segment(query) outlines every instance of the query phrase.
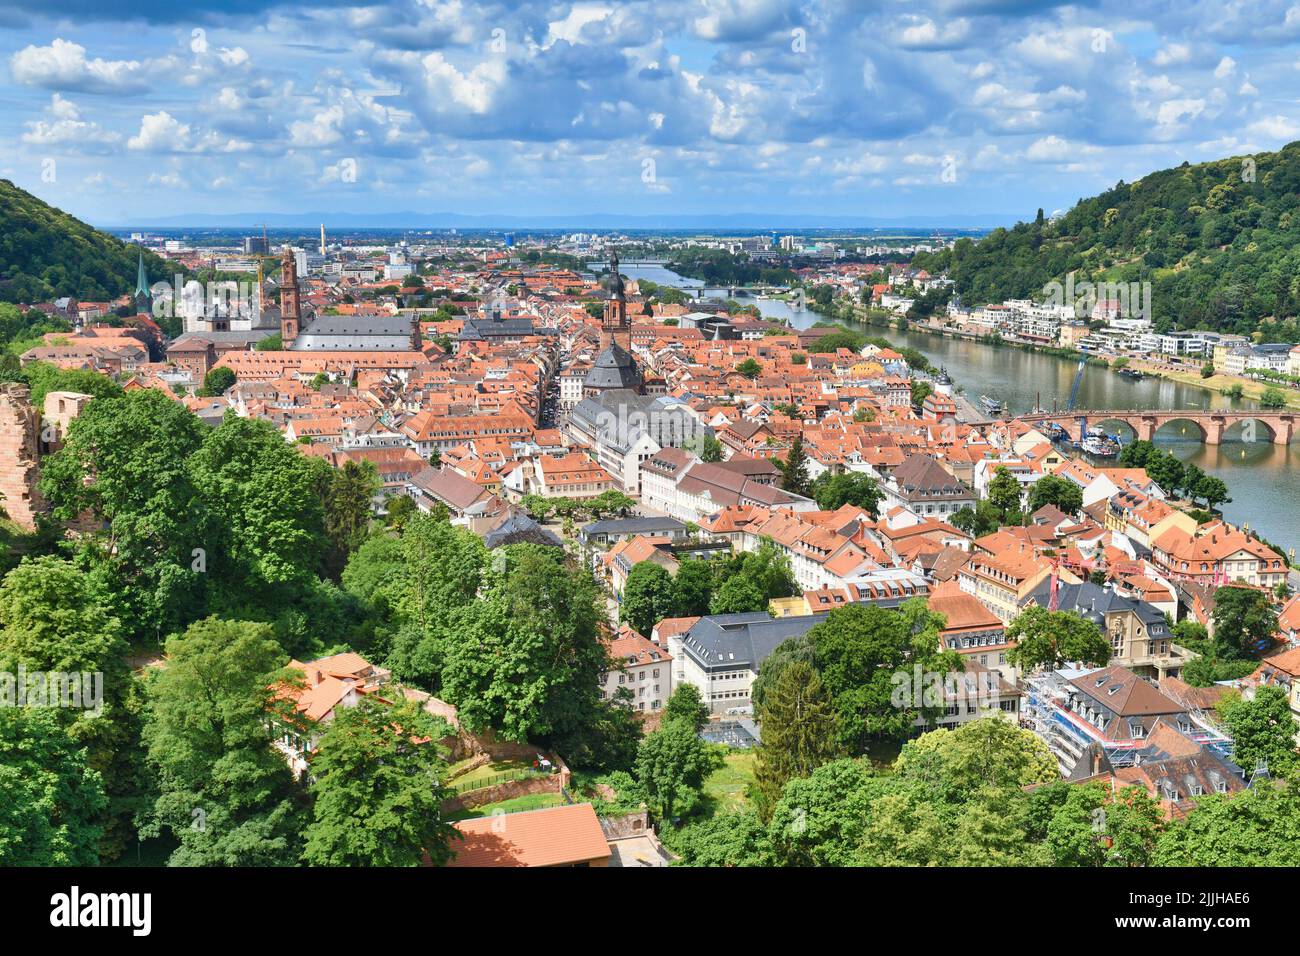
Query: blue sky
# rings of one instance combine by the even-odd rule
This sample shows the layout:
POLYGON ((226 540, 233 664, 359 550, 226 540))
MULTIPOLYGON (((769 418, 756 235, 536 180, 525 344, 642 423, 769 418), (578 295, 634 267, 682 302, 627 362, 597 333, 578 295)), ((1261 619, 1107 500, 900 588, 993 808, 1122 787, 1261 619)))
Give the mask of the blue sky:
POLYGON ((198 213, 412 210, 500 215, 770 213, 882 216, 1052 213, 1113 184, 1170 165, 1278 147, 1300 137, 1300 0, 1050 3, 1031 0, 806 0, 648 0, 644 2, 492 2, 400 0, 372 4, 75 0, 0 0, 0 176, 96 224, 198 213))

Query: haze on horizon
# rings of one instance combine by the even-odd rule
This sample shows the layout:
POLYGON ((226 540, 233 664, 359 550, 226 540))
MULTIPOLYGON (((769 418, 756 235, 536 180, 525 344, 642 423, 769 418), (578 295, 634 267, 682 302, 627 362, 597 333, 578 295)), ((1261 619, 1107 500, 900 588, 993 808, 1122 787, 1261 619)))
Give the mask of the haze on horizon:
POLYGON ((1279 147, 1300 136, 1300 6, 1293 1, 1168 3, 1109 0, 1080 5, 1024 0, 929 0, 864 4, 843 0, 633 0, 629 2, 466 2, 286 3, 51 0, 34 11, 25 0, 0 0, 0 176, 92 223, 114 225, 206 214, 411 211, 520 219, 611 213, 628 217, 749 214, 874 219, 997 216, 1026 219, 1041 205, 1050 215, 1112 185, 1168 166, 1279 147))

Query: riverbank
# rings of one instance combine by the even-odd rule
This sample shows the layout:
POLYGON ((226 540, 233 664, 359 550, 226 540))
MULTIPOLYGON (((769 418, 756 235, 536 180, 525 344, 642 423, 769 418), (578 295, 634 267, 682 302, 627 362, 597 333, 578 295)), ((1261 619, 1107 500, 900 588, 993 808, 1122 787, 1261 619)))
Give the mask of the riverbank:
POLYGON ((1130 362, 1131 367, 1148 375, 1222 394, 1235 386, 1240 386, 1242 390, 1241 398, 1258 402, 1269 387, 1275 388, 1285 396, 1288 408, 1300 410, 1300 391, 1272 385, 1252 379, 1217 372, 1208 378, 1203 378, 1198 370, 1183 370, 1147 360, 1135 359, 1130 362))
MULTIPOLYGON (((1242 399, 1258 403, 1268 388, 1275 388, 1285 396, 1287 409, 1300 410, 1300 390, 1273 385, 1250 378, 1217 372, 1209 378, 1202 377, 1198 367, 1185 370, 1149 360, 1125 356, 1128 368, 1141 371, 1144 375, 1223 395, 1235 386, 1240 386, 1242 399)), ((1117 372, 1112 363, 1099 357, 1087 356, 1077 350, 1056 346, 1044 346, 992 336, 980 335, 933 324, 908 322, 907 331, 964 340, 998 348, 1008 348, 1075 361, 1085 357, 1091 365, 1108 368, 1117 372)), ((853 320, 839 319, 856 324, 893 327, 892 323, 873 321, 865 315, 867 311, 855 306, 853 320)))

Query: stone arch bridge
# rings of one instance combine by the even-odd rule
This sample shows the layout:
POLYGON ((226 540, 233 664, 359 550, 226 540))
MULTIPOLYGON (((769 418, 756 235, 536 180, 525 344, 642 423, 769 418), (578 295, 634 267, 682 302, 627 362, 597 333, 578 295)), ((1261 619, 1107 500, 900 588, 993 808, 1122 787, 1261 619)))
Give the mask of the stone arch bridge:
POLYGON ((1300 413, 1289 410, 1166 410, 1088 410, 1019 416, 1020 420, 1031 423, 1055 422, 1065 428, 1074 441, 1081 441, 1085 421, 1092 424, 1121 422, 1129 426, 1140 440, 1153 440, 1161 427, 1174 422, 1191 424, 1197 428, 1203 441, 1211 446, 1221 444, 1229 428, 1238 423, 1252 422, 1265 428, 1273 444, 1286 445, 1292 440, 1300 413))

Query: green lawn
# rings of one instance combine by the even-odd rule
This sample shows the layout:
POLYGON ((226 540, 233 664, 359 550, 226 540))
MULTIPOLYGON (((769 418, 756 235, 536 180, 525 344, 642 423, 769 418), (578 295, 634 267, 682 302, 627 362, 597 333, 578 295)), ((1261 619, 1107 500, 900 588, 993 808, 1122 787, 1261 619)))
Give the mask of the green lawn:
POLYGON ((448 815, 447 819, 452 821, 489 816, 496 812, 511 813, 547 808, 563 804, 563 797, 557 793, 540 793, 527 795, 495 803, 473 808, 468 808, 448 815))
POLYGON ((511 774, 520 775, 522 771, 532 770, 532 761, 518 760, 500 760, 486 763, 448 782, 459 792, 465 792, 479 786, 488 786, 502 781, 496 779, 503 774, 511 774))
POLYGON ((755 752, 751 749, 733 749, 726 752, 724 766, 709 776, 704 785, 704 795, 713 801, 715 810, 726 809, 745 809, 749 804, 747 789, 754 780, 754 768, 755 752))

